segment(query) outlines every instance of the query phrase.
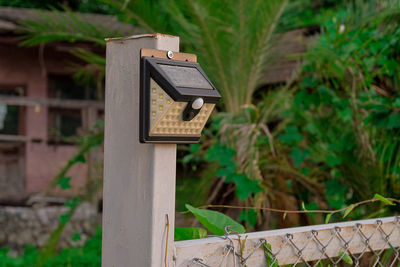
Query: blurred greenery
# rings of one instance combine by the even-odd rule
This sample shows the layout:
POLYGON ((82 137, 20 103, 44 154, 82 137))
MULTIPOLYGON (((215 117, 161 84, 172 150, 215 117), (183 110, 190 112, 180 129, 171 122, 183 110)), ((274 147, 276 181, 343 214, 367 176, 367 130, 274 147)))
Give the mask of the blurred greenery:
MULTIPOLYGON (((213 144, 207 143, 185 157, 194 159, 193 164, 208 162, 218 163, 219 167, 215 174, 233 187, 237 197, 208 202, 218 204, 240 203, 247 206, 297 209, 304 202, 304 209, 339 209, 359 201, 372 198, 376 193, 393 198, 400 198, 399 154, 399 84, 399 2, 387 1, 385 5, 378 1, 354 1, 350 4, 330 5, 330 14, 318 25, 321 32, 302 57, 303 66, 293 81, 266 93, 252 105, 244 106, 239 114, 218 112, 211 127, 215 127, 213 144), (258 184, 244 183, 244 177, 258 184)), ((325 220, 320 214, 290 215, 286 221, 263 212, 257 212, 256 224, 254 217, 242 212, 238 219, 257 229, 300 224, 321 223, 325 220)), ((400 209, 377 203, 356 209, 347 217, 354 219, 391 215, 400 209)), ((335 213, 330 220, 344 220, 335 213)), ((225 187, 219 190, 219 195, 225 195, 225 187)), ((211 194, 218 189, 210 188, 211 194)), ((281 21, 286 20, 284 14, 281 21)))
MULTIPOLYGON (((88 239, 82 247, 74 247, 63 249, 55 255, 47 259, 41 266, 45 267, 62 266, 78 266, 93 267, 101 266, 101 256, 102 238, 101 229, 99 228, 94 236, 88 239)), ((0 249, 0 267, 28 267, 37 266, 36 264, 40 257, 40 251, 36 248, 31 246, 27 246, 24 252, 21 256, 15 257, 9 255, 9 249, 0 249)), ((75 235, 70 239, 79 239, 79 236, 75 235)))
MULTIPOLYGON (((295 167, 307 170, 307 175, 316 177, 318 182, 326 184, 326 200, 331 207, 338 208, 355 201, 370 198, 376 193, 396 198, 400 197, 399 184, 400 180, 399 169, 399 113, 397 106, 400 100, 399 81, 400 38, 398 8, 381 10, 379 13, 371 12, 370 7, 355 13, 351 8, 339 11, 335 17, 329 19, 322 25, 323 33, 305 56, 305 63, 296 83, 293 87, 295 91, 293 101, 284 116, 288 119, 285 134, 280 136, 281 140, 292 146, 290 156, 295 167), (286 138, 297 136, 298 132, 302 135, 296 138, 286 138)), ((383 209, 374 216, 382 216, 390 214, 389 209, 383 209)))
POLYGON ((348 5, 349 1, 341 0, 293 0, 289 2, 288 6, 283 14, 281 19, 279 23, 279 31, 284 31, 311 26, 318 26, 322 24, 327 17, 333 17, 338 10, 348 5))
POLYGON ((72 10, 77 12, 88 13, 110 14, 114 14, 118 11, 100 1, 96 0, 36 0, 32 1, 22 0, 0 0, 0 6, 17 7, 22 8, 26 8, 45 9, 50 10, 54 8, 58 8, 62 5, 66 6, 72 10))

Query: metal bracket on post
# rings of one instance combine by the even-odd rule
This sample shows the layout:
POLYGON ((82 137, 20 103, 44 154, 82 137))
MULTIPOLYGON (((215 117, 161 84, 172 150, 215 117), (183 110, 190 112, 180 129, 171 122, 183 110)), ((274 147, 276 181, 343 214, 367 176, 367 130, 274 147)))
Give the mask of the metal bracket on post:
POLYGON ((147 48, 143 48, 142 50, 141 48, 141 57, 152 57, 164 59, 171 59, 181 61, 197 62, 197 56, 194 54, 185 53, 179 52, 174 52, 170 50, 169 51, 165 50, 151 49, 147 48))

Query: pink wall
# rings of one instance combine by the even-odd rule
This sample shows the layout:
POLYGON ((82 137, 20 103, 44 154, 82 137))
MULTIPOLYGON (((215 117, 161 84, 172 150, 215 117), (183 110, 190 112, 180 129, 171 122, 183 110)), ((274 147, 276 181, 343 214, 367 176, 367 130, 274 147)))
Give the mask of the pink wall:
MULTIPOLYGON (((44 65, 46 70, 41 66, 39 58, 39 48, 22 48, 10 43, 0 43, 0 84, 10 84, 24 85, 26 88, 26 96, 45 98, 47 97, 47 78, 46 73, 67 73, 66 69, 66 61, 71 59, 68 54, 54 51, 49 48, 45 48, 44 55, 44 65)), ((30 194, 42 191, 46 189, 58 170, 62 168, 72 154, 76 151, 76 147, 68 145, 48 145, 45 140, 39 143, 27 142, 25 146, 25 168, 26 192, 30 194)), ((38 138, 46 140, 48 135, 48 115, 47 108, 42 106, 39 112, 33 107, 28 107, 25 112, 25 135, 34 138, 38 138)), ((84 184, 87 171, 86 165, 82 164, 78 164, 67 174, 73 178, 72 184, 78 187, 84 184)))

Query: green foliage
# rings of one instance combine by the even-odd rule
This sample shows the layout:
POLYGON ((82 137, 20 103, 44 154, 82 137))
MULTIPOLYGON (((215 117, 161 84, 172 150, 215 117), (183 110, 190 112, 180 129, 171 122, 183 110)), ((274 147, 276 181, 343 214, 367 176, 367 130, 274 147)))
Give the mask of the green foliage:
POLYGON ((238 0, 233 2, 229 0, 210 0, 190 1, 168 0, 162 1, 164 9, 168 11, 173 23, 173 31, 182 37, 188 49, 199 55, 199 61, 204 67, 206 72, 223 96, 224 109, 228 112, 239 113, 243 105, 251 103, 253 93, 261 76, 266 63, 271 61, 270 49, 277 23, 288 1, 284 0, 256 1, 250 1, 238 0))
POLYGON ((57 2, 53 0, 40 0, 34 1, 16 0, 0 0, 0 6, 18 7, 25 8, 48 8, 48 6, 52 5, 57 4, 57 2))
POLYGON ((96 83, 98 99, 104 99, 104 95, 103 91, 104 87, 105 72, 105 68, 106 62, 104 57, 92 52, 85 49, 80 48, 76 48, 71 50, 71 54, 84 62, 84 65, 76 63, 70 63, 70 69, 75 73, 74 77, 76 80, 86 84, 89 84, 94 82, 96 83))
POLYGON ((27 20, 21 22, 24 34, 23 38, 26 39, 21 43, 22 45, 33 46, 38 45, 42 43, 46 43, 58 41, 62 41, 75 42, 79 41, 90 42, 99 45, 104 46, 105 42, 104 38, 108 36, 120 36, 121 34, 116 31, 113 32, 100 25, 95 25, 91 22, 80 17, 76 16, 77 15, 66 7, 63 12, 53 8, 51 13, 43 11, 39 14, 41 21, 27 20))
POLYGON ((38 255, 38 253, 34 246, 26 246, 22 257, 12 257, 8 256, 8 254, 10 250, 6 248, 4 248, 0 249, 0 266, 3 267, 19 267, 32 266, 32 263, 36 262, 38 255))
POLYGON ((391 1, 386 8, 373 1, 361 4, 357 0, 355 6, 339 9, 334 17, 327 20, 323 25, 323 32, 305 56, 305 63, 297 81, 293 86, 296 91, 291 105, 284 115, 288 122, 284 133, 278 137, 285 145, 292 146, 290 156, 294 167, 301 170, 308 170, 306 175, 313 174, 318 177, 318 182, 326 185, 325 197, 331 208, 340 209, 348 203, 369 198, 376 193, 383 195, 399 196, 400 177, 398 171, 400 164, 400 142, 396 137, 400 130, 398 103, 400 103, 399 78, 397 74, 400 69, 400 41, 400 33, 396 17, 400 12, 399 4, 391 1))
POLYGON ((256 224, 258 215, 256 211, 253 209, 246 209, 245 211, 244 209, 238 218, 238 221, 243 221, 248 222, 250 226, 254 227, 256 224))
POLYGON ((186 208, 199 220, 201 224, 209 230, 213 234, 222 236, 225 235, 225 228, 227 227, 231 230, 235 231, 237 233, 244 233, 245 229, 242 225, 222 213, 215 211, 195 208, 188 204, 186 204, 186 208))
POLYGON ((164 4, 166 4, 171 0, 148 0, 144 1, 138 0, 100 0, 104 3, 118 11, 118 17, 120 21, 142 27, 145 31, 150 33, 157 32, 163 33, 176 34, 176 32, 172 30, 172 18, 174 15, 170 13, 164 8, 164 4))
POLYGON ((201 156, 200 158, 199 153, 201 150, 201 146, 198 142, 198 144, 190 144, 189 148, 189 152, 187 155, 186 154, 182 160, 183 163, 195 162, 197 163, 201 161, 201 156))
POLYGON ((41 266, 45 266, 48 262, 56 253, 57 247, 63 231, 68 222, 74 213, 80 202, 80 198, 75 197, 64 204, 71 209, 65 213, 59 216, 59 223, 56 229, 52 232, 50 236, 46 241, 46 242, 40 249, 38 255, 37 261, 35 261, 36 265, 41 266))
POLYGON ((391 201, 384 197, 378 194, 375 194, 374 198, 375 198, 379 200, 388 205, 390 205, 394 206, 395 204, 391 201))
POLYGON ((295 168, 296 167, 297 167, 302 163, 303 163, 305 159, 309 157, 310 153, 311 152, 307 149, 304 149, 303 151, 298 148, 299 147, 294 147, 292 150, 291 154, 290 152, 290 156, 293 160, 295 168))
POLYGON ((174 233, 174 240, 177 241, 187 240, 204 238, 205 237, 207 236, 207 232, 205 229, 198 227, 186 227, 182 228, 175 228, 174 233))
POLYGON ((272 267, 279 267, 278 259, 277 261, 272 253, 272 249, 270 244, 265 242, 263 247, 264 249, 264 254, 266 258, 267 266, 272 267))
MULTIPOLYGON (((108 14, 112 14, 116 12, 116 10, 114 10, 109 6, 104 4, 100 1, 96 0, 63 0, 62 3, 70 8, 75 11, 87 13, 95 13, 108 14)), ((4 6, 24 8, 47 9, 52 9, 53 5, 54 6, 58 7, 61 1, 57 0, 37 0, 33 1, 19 0, 0 0, 0 6, 4 6)))
POLYGON ((330 212, 328 215, 327 213, 325 220, 325 224, 328 224, 331 218, 332 214, 330 212))
MULTIPOLYGON (((396 87, 399 83, 398 78, 393 70, 399 68, 398 23, 393 18, 400 10, 395 6, 368 9, 356 6, 338 10, 334 18, 329 19, 323 26, 323 32, 305 56, 305 64, 296 82, 289 85, 295 90, 292 98, 291 92, 283 88, 267 95, 255 106, 247 106, 237 115, 221 114, 217 122, 219 140, 209 147, 204 157, 207 162, 218 162, 220 167, 215 176, 224 177, 227 182, 235 182, 235 194, 247 203, 270 196, 275 183, 279 184, 278 179, 286 178, 288 187, 286 190, 307 203, 304 207, 308 209, 317 209, 321 202, 326 202, 331 208, 340 209, 354 202, 369 198, 376 193, 393 196, 399 195, 399 143, 395 137, 398 133, 398 116, 400 101, 396 87), (241 183, 241 179, 245 181, 258 181, 260 188, 252 188, 250 183, 241 183), (267 178, 272 175, 276 175, 271 182, 267 178), (298 188, 291 187, 294 182, 298 188), (381 28, 382 22, 387 23, 381 28), (238 184, 244 191, 238 189, 238 184), (273 125, 272 131, 268 128, 273 125), (273 113, 274 108, 278 114, 273 113)), ((365 207, 356 211, 348 210, 347 217, 351 212, 353 219, 365 215, 365 207)), ((198 162, 201 146, 197 146, 195 154, 198 162)), ((241 220, 245 217, 248 223, 249 218, 242 213, 241 220)), ((368 7, 373 6, 372 0, 368 7)), ((389 209, 382 209, 384 213, 389 209)))
POLYGON ((72 177, 62 177, 57 181, 56 185, 60 186, 60 188, 64 190, 64 189, 68 189, 71 188, 70 182, 71 178, 72 177))
POLYGON ((347 191, 348 193, 348 187, 340 182, 340 180, 336 178, 335 178, 328 180, 325 184, 326 188, 326 192, 325 194, 330 207, 334 208, 335 209, 339 209, 345 206, 346 194, 347 191))
MULTIPOLYGON (((102 236, 100 228, 96 231, 96 235, 88 239, 82 247, 68 248, 62 250, 58 253, 48 258, 41 266, 45 267, 58 266, 83 266, 90 267, 101 266, 101 252, 102 242, 101 244, 102 236)), ((12 257, 8 255, 9 249, 0 249, 0 267, 15 267, 40 266, 36 264, 39 261, 40 253, 37 249, 31 246, 27 246, 22 256, 16 257, 12 257)), ((78 236, 76 234, 72 237, 78 240, 78 236)))
MULTIPOLYGON (((306 204, 308 205, 301 205, 303 206, 303 210, 311 211, 312 210, 318 210, 320 209, 317 203, 313 201, 313 202, 306 204)), ((311 217, 311 218, 315 216, 315 213, 311 212, 306 214, 311 217)), ((302 203, 304 204, 304 202, 302 203)))
POLYGON ((205 160, 209 161, 210 162, 217 161, 223 169, 220 174, 230 174, 232 170, 236 169, 236 164, 234 163, 233 158, 236 154, 235 150, 217 143, 208 149, 207 153, 205 155, 205 160))
POLYGON ((245 174, 233 174, 226 177, 226 182, 234 182, 236 185, 235 194, 242 200, 246 200, 252 194, 256 194, 262 191, 262 189, 259 184, 259 181, 249 179, 245 174))
POLYGON ((289 2, 289 3, 287 8, 283 14, 278 29, 281 31, 286 31, 299 28, 310 26, 318 26, 324 22, 326 18, 334 16, 338 9, 344 6, 347 1, 341 0, 322 0, 318 1, 310 0, 293 0, 289 2))
POLYGON ((352 265, 353 263, 353 261, 350 255, 342 251, 339 252, 339 257, 342 258, 343 261, 348 264, 352 265))
POLYGON ((344 219, 349 213, 350 215, 350 212, 356 207, 354 206, 356 205, 352 204, 345 210, 343 217, 344 219))
POLYGON ((86 160, 84 154, 80 154, 76 156, 77 157, 72 158, 73 164, 78 163, 86 163, 86 160))
POLYGON ((81 239, 81 235, 78 233, 74 233, 74 234, 71 238, 72 241, 80 241, 81 239))
POLYGON ((297 127, 292 126, 288 126, 285 130, 285 133, 280 135, 279 138, 284 144, 290 145, 295 144, 302 140, 303 137, 302 137, 297 128, 297 127))
POLYGON ((78 149, 74 155, 69 159, 67 164, 62 168, 53 180, 53 185, 59 185, 68 188, 69 182, 71 178, 66 176, 69 170, 76 164, 81 163, 85 163, 86 161, 85 155, 87 155, 95 148, 103 144, 104 132, 103 125, 103 121, 99 121, 91 130, 92 132, 82 137, 78 141, 78 149))
POLYGON ((219 143, 217 143, 210 148, 205 155, 205 159, 210 162, 218 162, 221 168, 217 171, 216 176, 225 178, 225 182, 233 182, 236 186, 235 192, 238 197, 243 200, 246 200, 251 194, 255 194, 259 193, 262 189, 259 184, 259 181, 250 179, 244 174, 240 174, 236 172, 236 165, 234 162, 234 157, 237 153, 232 149, 224 146, 219 143))

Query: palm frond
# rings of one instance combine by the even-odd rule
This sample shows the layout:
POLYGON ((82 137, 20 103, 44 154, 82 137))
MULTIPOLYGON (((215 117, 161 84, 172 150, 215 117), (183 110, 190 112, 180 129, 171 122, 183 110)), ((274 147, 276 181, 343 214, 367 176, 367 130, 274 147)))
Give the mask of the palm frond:
POLYGON ((259 163, 260 159, 260 155, 268 155, 267 157, 273 158, 277 155, 275 149, 275 137, 283 131, 284 120, 282 120, 282 113, 290 106, 291 92, 287 87, 283 87, 278 90, 272 91, 266 94, 258 105, 249 105, 242 107, 241 113, 235 114, 226 114, 222 120, 221 124, 223 125, 220 131, 222 143, 227 146, 234 147, 237 152, 236 158, 238 165, 238 169, 252 179, 257 179, 262 180, 262 176, 259 163), (258 144, 260 140, 268 140, 269 151, 263 151, 258 144), (275 127, 274 131, 270 131, 269 124, 279 122, 275 127))
POLYGON ((97 95, 99 99, 104 99, 103 91, 104 87, 105 69, 106 62, 104 57, 102 56, 82 48, 76 48, 71 51, 71 54, 78 58, 84 62, 83 64, 73 63, 70 64, 69 68, 74 74, 75 79, 84 83, 88 83, 95 82, 97 90, 98 90, 97 95))
POLYGON ((38 11, 38 20, 26 20, 21 22, 22 27, 21 31, 23 40, 20 45, 31 46, 38 45, 42 43, 46 43, 58 41, 76 42, 78 41, 94 43, 101 46, 105 46, 105 38, 111 36, 120 36, 121 33, 109 30, 105 27, 99 24, 96 25, 82 17, 77 16, 74 12, 64 7, 64 11, 60 11, 54 8, 51 12, 42 11, 38 11))
POLYGON ((175 31, 181 35, 183 40, 187 42, 190 50, 200 55, 199 60, 205 68, 208 75, 222 93, 226 111, 235 113, 240 112, 242 106, 251 103, 251 98, 266 64, 271 57, 270 49, 277 22, 287 4, 287 0, 255 1, 246 1, 242 0, 232 1, 211 0, 189 1, 169 0, 163 2, 165 8, 170 14, 174 22, 175 31))
POLYGON ((161 1, 151 0, 141 1, 143 0, 101 0, 101 2, 111 6, 116 9, 120 12, 119 16, 118 16, 120 20, 126 23, 137 25, 141 27, 148 32, 152 32, 171 33, 170 20, 169 16, 162 7, 161 1))

